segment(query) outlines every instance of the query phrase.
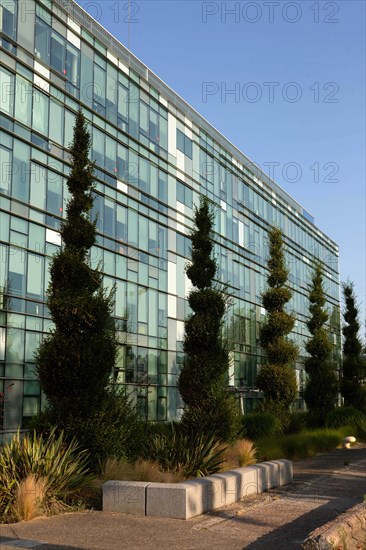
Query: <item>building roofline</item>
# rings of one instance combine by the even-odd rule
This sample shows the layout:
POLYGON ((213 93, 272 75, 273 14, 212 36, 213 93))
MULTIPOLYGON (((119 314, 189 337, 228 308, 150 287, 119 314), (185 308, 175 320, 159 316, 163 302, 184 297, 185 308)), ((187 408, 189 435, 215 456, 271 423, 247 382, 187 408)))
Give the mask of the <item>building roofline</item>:
MULTIPOLYGON (((234 144, 227 138, 223 134, 158 76, 110 32, 91 16, 74 0, 53 0, 54 4, 67 11, 71 18, 91 32, 95 37, 103 43, 105 47, 148 83, 157 89, 162 96, 197 126, 213 136, 216 141, 232 154, 234 158, 255 173, 272 191, 276 192, 291 206, 304 216, 306 220, 314 225, 314 216, 267 174, 253 161, 248 157, 234 144)), ((324 233, 317 228, 318 231, 337 247, 339 246, 324 233)))

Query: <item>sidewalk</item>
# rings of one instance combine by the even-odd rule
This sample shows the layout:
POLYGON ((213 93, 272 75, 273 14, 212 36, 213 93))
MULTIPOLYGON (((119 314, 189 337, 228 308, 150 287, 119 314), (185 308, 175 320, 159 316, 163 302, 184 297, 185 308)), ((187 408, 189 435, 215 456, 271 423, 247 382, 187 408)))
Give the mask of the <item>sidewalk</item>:
POLYGON ((303 541, 312 530, 335 518, 342 512, 362 501, 366 492, 366 445, 361 445, 348 450, 339 450, 294 464, 294 482, 277 490, 251 497, 222 509, 186 521, 161 518, 144 517, 91 511, 38 519, 28 522, 0 526, 0 550, 13 550, 17 548, 32 548, 36 550, 119 550, 123 549, 186 550, 239 550, 243 549, 266 550, 300 549, 303 541))

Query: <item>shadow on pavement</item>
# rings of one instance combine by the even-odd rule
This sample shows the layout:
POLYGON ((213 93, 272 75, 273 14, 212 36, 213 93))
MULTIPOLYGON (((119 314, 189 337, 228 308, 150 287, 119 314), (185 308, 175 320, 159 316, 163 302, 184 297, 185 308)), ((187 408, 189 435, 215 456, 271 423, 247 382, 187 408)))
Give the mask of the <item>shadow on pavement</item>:
MULTIPOLYGON (((344 498, 339 498, 318 507, 310 512, 304 514, 295 520, 287 523, 282 526, 259 538, 254 542, 249 544, 242 549, 245 550, 263 550, 265 547, 271 550, 296 549, 302 549, 302 543, 313 530, 338 517, 340 513, 345 511, 356 504, 354 499, 344 498)), ((252 522, 248 517, 245 521, 252 522)))
POLYGON ((27 539, 22 539, 7 537, 0 536, 0 550, 9 548, 16 549, 26 548, 34 550, 90 550, 84 547, 76 546, 69 546, 54 544, 47 543, 35 540, 27 539))

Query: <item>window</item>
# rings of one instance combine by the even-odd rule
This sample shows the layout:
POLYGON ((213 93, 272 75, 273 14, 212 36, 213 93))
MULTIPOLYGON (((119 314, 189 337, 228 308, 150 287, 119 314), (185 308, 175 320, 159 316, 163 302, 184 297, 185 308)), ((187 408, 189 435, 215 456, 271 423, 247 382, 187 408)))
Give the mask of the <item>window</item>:
POLYGON ((28 262, 27 285, 27 296, 33 298, 37 298, 41 299, 43 296, 43 287, 42 283, 44 270, 44 258, 38 255, 28 253, 28 262))
POLYGON ((115 204, 112 200, 105 198, 104 201, 104 233, 111 235, 111 236, 115 234, 115 204))
POLYGON ((93 108, 101 114, 105 116, 106 96, 106 88, 107 76, 105 68, 105 62, 101 57, 96 54, 95 56, 94 71, 94 89, 93 87, 94 95, 94 103, 93 108))
POLYGON ((10 247, 9 252, 10 255, 9 260, 9 266, 8 281, 7 283, 9 291, 11 294, 20 296, 24 295, 25 291, 25 263, 23 260, 23 256, 20 251, 17 247, 10 247))
POLYGON ((79 51, 72 45, 67 43, 66 48, 66 64, 65 75, 69 82, 75 87, 79 87, 79 73, 80 75, 79 66, 79 51))
POLYGON ((138 185, 139 165, 139 158, 137 154, 131 149, 129 151, 128 173, 128 182, 134 185, 138 185))
POLYGON ((160 257, 161 258, 167 258, 167 229, 161 226, 158 226, 158 247, 156 252, 160 257))
POLYGON ((44 61, 48 66, 50 59, 50 49, 51 31, 51 27, 44 21, 40 18, 36 16, 35 33, 35 51, 36 57, 44 61))
POLYGON ((128 181, 128 149, 119 143, 118 142, 117 151, 117 164, 116 168, 118 176, 118 178, 124 180, 128 181))
POLYGON ((104 167, 105 158, 104 149, 105 144, 104 135, 99 129, 93 128, 93 139, 92 156, 92 160, 95 160, 99 166, 104 167))
POLYGON ((177 201, 181 202, 181 203, 190 208, 192 208, 193 200, 193 190, 188 187, 179 181, 177 181, 177 201))
POLYGON ((118 86, 118 126, 122 128, 122 131, 126 129, 125 125, 126 125, 128 118, 128 89, 119 83, 118 86))
POLYGON ((107 106, 106 117, 110 120, 114 120, 117 115, 117 95, 118 91, 117 72, 116 68, 109 64, 107 64, 107 75, 106 98, 106 108, 107 106))
POLYGON ((68 148, 70 145, 72 141, 73 137, 73 130, 75 122, 75 115, 67 109, 65 109, 65 120, 64 141, 64 147, 68 148))
POLYGON ((168 119, 167 121, 168 116, 167 111, 160 106, 159 109, 159 144, 161 149, 167 150, 168 146, 168 119))
POLYGON ((158 114, 154 111, 151 108, 150 113, 150 122, 149 135, 151 140, 156 142, 157 141, 159 137, 158 124, 158 114))
POLYGON ((177 149, 182 152, 188 157, 192 160, 192 140, 186 136, 185 135, 185 134, 178 129, 177 130, 177 149))
MULTIPOLYGON (((62 36, 53 30, 50 25, 50 18, 46 12, 42 9, 41 17, 36 16, 35 35, 35 51, 36 57, 52 67, 55 71, 64 76, 72 86, 79 87, 80 64, 80 52, 62 36)), ((37 4, 37 12, 39 8, 37 4)))
POLYGON ((0 193, 9 194, 11 181, 12 168, 12 164, 11 151, 0 145, 0 193))
POLYGON ((136 137, 138 136, 139 106, 139 101, 140 101, 139 97, 140 91, 139 87, 132 82, 130 82, 128 98, 129 100, 129 132, 131 136, 136 137))
POLYGON ((190 258, 190 239, 179 233, 177 233, 176 236, 176 253, 186 258, 190 258))
POLYGON ((65 75, 66 72, 65 67, 65 40, 60 36, 54 32, 52 32, 51 37, 51 67, 61 74, 65 75))
POLYGON ((46 95, 35 89, 33 91, 33 129, 44 135, 48 135, 48 113, 49 97, 46 95))
POLYGON ((61 216, 62 210, 62 180, 61 176, 48 170, 47 193, 47 210, 48 212, 56 215, 61 216))
POLYGON ((5 0, 0 6, 0 15, 1 31, 8 36, 14 40, 16 39, 16 34, 17 12, 17 4, 15 0, 5 0))
POLYGON ((127 209, 123 206, 117 204, 117 209, 116 232, 116 238, 122 242, 124 243, 127 242, 127 209))
POLYGON ((158 189, 158 198, 163 201, 167 203, 167 193, 168 177, 167 173, 166 173, 161 170, 159 170, 158 189))
POLYGON ((28 165, 30 157, 30 147, 20 140, 14 140, 13 153, 13 164, 16 168, 13 170, 12 187, 12 195, 15 199, 19 199, 20 201, 29 202, 29 174, 28 165))
POLYGON ((105 168, 111 172, 116 173, 116 141, 112 138, 107 135, 105 135, 105 168))
MULTIPOLYGON (((143 101, 140 101, 140 133, 154 143, 165 149, 167 148, 167 121, 159 112, 159 107, 154 101, 154 110, 151 105, 143 101)), ((145 101, 149 101, 148 95, 145 101)))
POLYGON ((141 102, 140 105, 140 131, 144 132, 144 133, 148 134, 149 128, 149 108, 145 103, 141 102))
POLYGON ((141 157, 139 157, 139 188, 149 193, 150 191, 150 163, 145 159, 141 157))
POLYGON ((16 88, 17 92, 15 95, 15 118, 24 124, 25 126, 30 127, 31 123, 31 114, 32 104, 31 100, 32 96, 32 84, 17 74, 16 81, 16 88))
POLYGON ((30 202, 31 205, 41 209, 45 208, 46 187, 47 179, 47 170, 37 164, 31 163, 30 168, 31 177, 30 202))
POLYGON ((5 112, 5 114, 12 116, 13 115, 14 95, 14 75, 8 71, 0 67, 0 111, 5 112))
POLYGON ((50 100, 49 135, 51 141, 59 144, 63 144, 63 105, 52 98, 50 100))

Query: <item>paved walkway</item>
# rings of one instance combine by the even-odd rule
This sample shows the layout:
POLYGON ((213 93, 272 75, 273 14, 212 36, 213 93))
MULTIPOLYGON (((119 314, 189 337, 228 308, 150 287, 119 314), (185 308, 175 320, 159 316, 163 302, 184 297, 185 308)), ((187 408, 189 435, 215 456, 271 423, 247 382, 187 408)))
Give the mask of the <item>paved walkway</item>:
POLYGON ((346 450, 339 450, 294 464, 294 482, 277 490, 251 497, 217 511, 186 521, 90 511, 39 519, 28 522, 0 526, 0 550, 13 550, 17 548, 32 548, 36 550, 101 550, 144 549, 215 550, 285 550, 300 549, 302 542, 311 531, 336 517, 355 504, 362 502, 366 491, 366 445, 346 450))

